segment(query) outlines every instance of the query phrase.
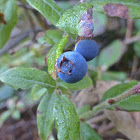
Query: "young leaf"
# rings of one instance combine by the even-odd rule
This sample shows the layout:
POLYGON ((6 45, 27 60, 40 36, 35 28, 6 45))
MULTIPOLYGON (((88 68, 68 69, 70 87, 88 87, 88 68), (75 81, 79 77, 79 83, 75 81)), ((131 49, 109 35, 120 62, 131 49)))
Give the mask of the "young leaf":
POLYGON ((66 83, 62 81, 59 79, 58 81, 58 85, 64 87, 68 89, 75 90, 80 90, 86 88, 87 88, 92 85, 92 81, 91 78, 86 75, 82 80, 76 83, 71 83, 73 84, 66 83))
POLYGON ((63 36, 63 32, 59 30, 55 30, 49 29, 51 30, 47 30, 46 33, 48 35, 51 40, 53 40, 53 41, 55 44, 59 42, 62 38, 63 36))
POLYGON ((63 34, 62 36, 62 32, 59 31, 61 30, 53 30, 49 29, 51 30, 47 30, 45 35, 43 36, 38 39, 39 43, 44 44, 44 43, 48 45, 54 45, 59 42, 62 38, 63 34))
POLYGON ((133 18, 135 19, 140 18, 140 11, 139 13, 140 1, 138 0, 89 0, 90 3, 93 4, 94 7, 93 10, 106 14, 109 16, 114 17, 119 17, 128 19, 129 18, 133 18))
POLYGON ((52 76, 53 77, 55 78, 55 66, 57 58, 63 53, 63 50, 66 44, 68 39, 68 35, 67 35, 63 38, 56 44, 55 45, 49 52, 47 55, 48 61, 48 71, 52 76))
POLYGON ((47 88, 48 92, 51 93, 54 91, 56 84, 55 82, 48 73, 45 72, 38 69, 32 68, 12 68, 1 74, 0 75, 0 80, 10 86, 16 89, 20 88, 23 89, 27 89, 37 84, 44 88, 47 88))
POLYGON ((0 115, 0 128, 6 120, 10 117, 11 113, 11 111, 9 110, 5 111, 0 115))
POLYGON ((52 130, 54 123, 54 111, 53 113, 54 104, 57 98, 55 91, 54 93, 50 94, 48 94, 48 93, 44 95, 38 107, 37 112, 37 122, 39 134, 42 140, 47 140, 49 135, 52 130))
POLYGON ((0 24, 0 48, 2 48, 8 40, 10 36, 12 30, 16 24, 17 22, 17 7, 16 0, 0 0, 0 13, 2 12, 4 15, 4 19, 6 23, 4 24, 0 24))
POLYGON ((47 18, 47 20, 51 22, 51 23, 55 25, 58 21, 61 16, 61 14, 62 14, 64 10, 59 7, 53 0, 27 0, 27 2, 37 10, 46 18, 47 18))
POLYGON ((80 122, 79 118, 76 113, 74 105, 72 103, 65 95, 61 94, 62 95, 58 95, 58 99, 55 103, 54 113, 55 115, 54 114, 56 125, 56 126, 58 133, 58 140, 80 140, 80 122))
MULTIPOLYGON (((80 19, 84 17, 81 17, 85 15, 83 14, 87 13, 87 10, 93 7, 89 4, 78 4, 80 5, 76 5, 75 7, 64 12, 62 16, 58 22, 56 26, 62 30, 68 32, 68 33, 77 34, 81 35, 81 34, 83 31, 82 27, 83 21, 83 19, 80 19)), ((83 33, 82 36, 84 36, 83 33)))
POLYGON ((105 93, 102 98, 102 101, 107 101, 111 104, 110 105, 109 109, 119 110, 134 111, 140 111, 140 94, 139 96, 140 90, 140 83, 139 85, 137 81, 131 81, 131 82, 123 84, 120 84, 113 87, 106 92, 105 93), (126 95, 127 93, 127 97, 126 95), (121 95, 121 99, 120 97, 121 95))
POLYGON ((85 123, 81 123, 80 126, 81 140, 102 140, 98 134, 87 124, 85 123))
POLYGON ((20 119, 21 115, 19 110, 14 110, 11 115, 13 119, 18 120, 20 119))
POLYGON ((47 92, 47 89, 46 88, 42 88, 41 86, 37 84, 38 85, 35 85, 32 89, 32 93, 31 91, 32 97, 35 101, 36 100, 37 100, 47 92))
POLYGON ((51 74, 53 78, 56 78, 55 69, 55 65, 56 61, 55 56, 55 47, 53 47, 53 49, 52 47, 50 51, 49 51, 47 55, 48 69, 49 74, 51 74))

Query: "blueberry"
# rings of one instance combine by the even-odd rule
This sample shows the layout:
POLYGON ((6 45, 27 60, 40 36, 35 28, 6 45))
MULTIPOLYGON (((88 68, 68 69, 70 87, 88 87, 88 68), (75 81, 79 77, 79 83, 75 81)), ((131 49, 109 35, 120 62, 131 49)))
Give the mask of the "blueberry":
POLYGON ((62 54, 61 55, 58 59, 57 62, 57 69, 59 78, 63 81, 69 83, 74 83, 79 81, 83 79, 85 76, 87 72, 87 68, 88 69, 86 61, 82 55, 76 52, 71 51, 67 51, 69 52, 66 52, 62 54))
POLYGON ((89 61, 95 58, 97 55, 99 51, 99 48, 97 44, 94 40, 80 40, 75 46, 75 51, 81 54, 86 60, 87 61, 89 61))

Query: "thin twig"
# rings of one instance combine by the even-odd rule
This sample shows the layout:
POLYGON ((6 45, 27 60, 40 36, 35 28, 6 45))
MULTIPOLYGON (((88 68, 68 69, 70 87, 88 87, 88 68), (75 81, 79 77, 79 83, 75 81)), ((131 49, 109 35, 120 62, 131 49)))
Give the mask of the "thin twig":
MULTIPOLYGON (((29 29, 25 31, 20 34, 17 38, 13 39, 12 39, 9 41, 7 43, 4 47, 4 48, 0 50, 0 56, 1 56, 5 53, 9 51, 11 49, 15 47, 23 40, 28 37, 29 37, 29 36, 32 32, 31 28, 29 31, 29 29)), ((38 32, 42 30, 40 28, 36 28, 36 32, 38 32)))
POLYGON ((118 111, 126 111, 120 108, 112 106, 117 102, 121 101, 121 100, 126 98, 130 96, 135 94, 139 94, 140 92, 140 82, 139 84, 135 86, 131 89, 129 91, 125 92, 122 94, 118 96, 107 100, 108 101, 103 102, 98 105, 94 107, 93 108, 93 109, 81 115, 80 114, 80 118, 81 120, 88 119, 89 119, 94 116, 97 115, 97 114, 105 109, 111 108, 115 108, 117 112, 118 111))
POLYGON ((125 39, 127 39, 131 38, 133 29, 133 25, 134 21, 132 19, 128 19, 127 22, 126 34, 125 39))
POLYGON ((128 45, 138 41, 140 41, 140 36, 135 36, 128 39, 125 39, 124 42, 127 46, 128 45))
POLYGON ((28 46, 32 44, 33 42, 30 40, 26 42, 22 44, 21 44, 14 48, 9 50, 8 53, 10 54, 14 54, 15 53, 22 48, 26 46, 28 46))
POLYGON ((104 120, 105 118, 106 120, 106 115, 102 114, 103 115, 100 115, 89 120, 86 122, 89 124, 97 123, 104 120))
POLYGON ((114 128, 114 125, 111 121, 109 124, 103 125, 99 127, 98 133, 101 135, 102 134, 106 134, 104 133, 114 128))
POLYGON ((30 12, 27 8, 27 11, 25 8, 24 10, 25 12, 27 17, 30 24, 30 26, 32 30, 33 34, 33 38, 31 39, 35 40, 36 33, 35 28, 36 25, 35 24, 30 12))
POLYGON ((23 2, 17 1, 18 6, 22 7, 26 9, 30 9, 33 10, 35 9, 30 6, 22 3, 23 2))
POLYGON ((133 62, 131 74, 131 78, 134 76, 137 71, 138 63, 139 65, 139 60, 137 56, 135 54, 133 57, 133 62))

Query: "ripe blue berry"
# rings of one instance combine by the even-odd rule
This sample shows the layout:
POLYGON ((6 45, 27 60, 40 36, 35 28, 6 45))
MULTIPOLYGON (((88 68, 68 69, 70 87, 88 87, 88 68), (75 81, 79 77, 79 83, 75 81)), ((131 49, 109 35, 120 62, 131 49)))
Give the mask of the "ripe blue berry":
POLYGON ((87 72, 87 68, 88 69, 86 61, 82 55, 76 52, 70 51, 64 53, 58 58, 57 63, 57 69, 59 78, 65 82, 70 83, 74 83, 79 81, 83 79, 85 76, 87 72))
POLYGON ((75 46, 75 51, 81 54, 86 60, 87 61, 89 61, 95 58, 97 55, 99 51, 99 48, 97 44, 94 40, 80 40, 75 46))

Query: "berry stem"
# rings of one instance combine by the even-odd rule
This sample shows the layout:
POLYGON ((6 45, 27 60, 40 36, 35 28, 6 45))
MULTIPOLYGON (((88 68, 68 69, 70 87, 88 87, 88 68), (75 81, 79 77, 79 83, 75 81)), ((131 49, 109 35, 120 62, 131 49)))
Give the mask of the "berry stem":
POLYGON ((114 104, 128 97, 136 94, 140 94, 140 82, 139 84, 130 89, 129 91, 125 92, 122 94, 116 97, 109 99, 104 102, 103 102, 98 105, 93 107, 93 109, 81 115, 80 114, 80 119, 82 119, 86 120, 91 118, 97 115, 97 114, 105 109, 110 109, 112 108, 113 110, 120 111, 120 110, 123 111, 127 111, 120 108, 114 106, 114 104))

